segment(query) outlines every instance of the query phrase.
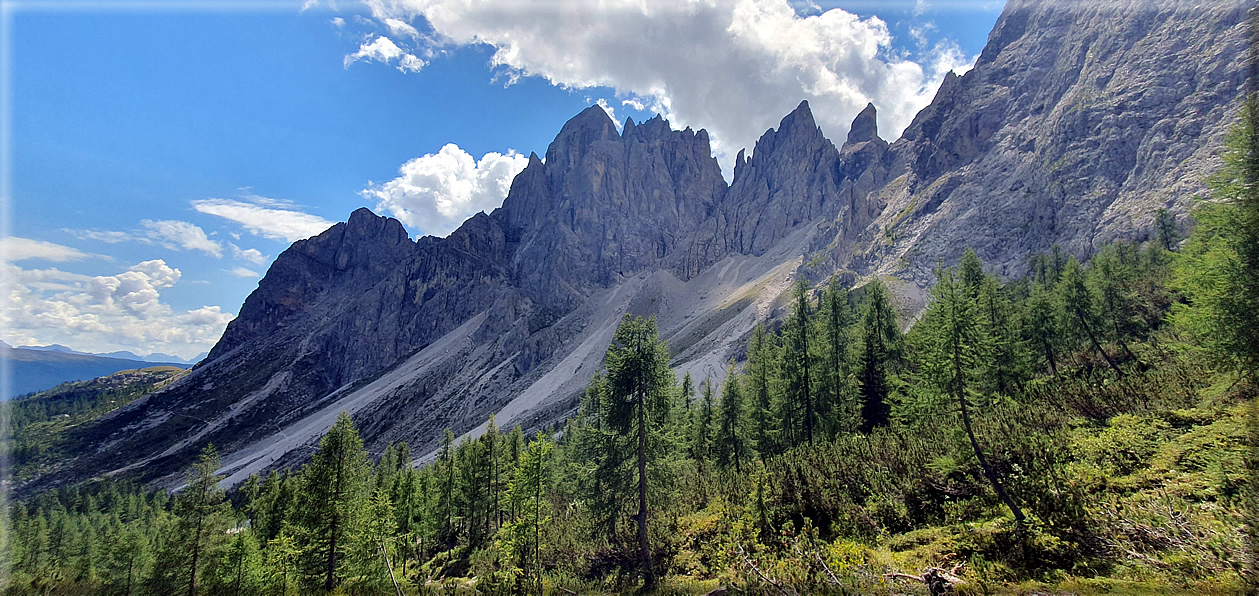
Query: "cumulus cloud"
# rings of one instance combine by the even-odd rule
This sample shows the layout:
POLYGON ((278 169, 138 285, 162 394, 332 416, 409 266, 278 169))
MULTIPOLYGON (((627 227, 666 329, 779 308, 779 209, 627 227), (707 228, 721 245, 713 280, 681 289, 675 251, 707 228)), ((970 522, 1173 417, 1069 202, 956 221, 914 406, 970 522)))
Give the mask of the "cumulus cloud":
POLYGON ((377 212, 387 212, 409 226, 431 235, 446 236, 468 217, 480 211, 488 211, 500 205, 507 194, 512 180, 527 164, 528 158, 510 150, 505 154, 489 152, 477 160, 455 144, 447 144, 437 153, 411 159, 400 167, 398 177, 382 184, 372 185, 361 192, 364 197, 375 201, 377 212))
POLYGON ((90 276, 65 272, 57 269, 25 269, 10 263, 0 265, 8 282, 5 308, 0 313, 7 340, 15 345, 61 343, 96 352, 128 350, 146 353, 157 351, 190 357, 212 347, 233 315, 214 305, 178 312, 161 300, 161 291, 174 286, 182 274, 159 259, 137 264, 116 275, 90 276))
POLYGON ((193 208, 200 212, 224 218, 239 224, 252 233, 266 238, 289 242, 293 242, 316 235, 331 227, 334 223, 321 217, 301 211, 290 203, 264 197, 248 196, 243 200, 211 198, 192 201, 193 208))
POLYGON ((223 246, 218 242, 210 239, 204 230, 197 225, 187 222, 175 220, 163 220, 155 221, 146 219, 140 223, 146 230, 150 238, 167 248, 200 251, 215 257, 221 257, 223 253, 223 246))
POLYGON ((601 2, 555 2, 551 0, 365 0, 379 24, 389 19, 427 23, 438 43, 448 46, 487 44, 495 49, 491 61, 511 78, 536 75, 565 88, 613 87, 624 105, 660 112, 678 126, 707 127, 719 155, 732 156, 739 148, 752 146, 760 134, 805 99, 809 100, 818 122, 831 139, 842 139, 856 114, 870 101, 878 107, 881 134, 890 140, 898 136, 921 108, 929 103, 943 77, 934 58, 953 56, 938 52, 928 65, 912 61, 892 50, 892 37, 885 22, 875 17, 862 18, 838 8, 801 16, 787 0, 719 0, 680 2, 669 0, 605 0, 601 2))
POLYGON ((29 260, 42 260, 54 262, 74 261, 105 257, 84 252, 74 248, 50 242, 19 237, 9 236, 0 239, 0 260, 11 263, 29 260))
MULTIPOLYGON (((405 72, 418 72, 426 65, 424 61, 412 54, 404 51, 393 41, 389 38, 384 36, 378 36, 373 39, 363 42, 356 53, 346 56, 344 60, 344 66, 348 68, 353 63, 362 60, 371 60, 388 64, 396 62, 396 69, 405 72)), ((399 24, 407 27, 418 35, 415 29, 406 23, 387 18, 387 22, 394 21, 399 24)), ((395 25, 390 29, 397 29, 395 25)))

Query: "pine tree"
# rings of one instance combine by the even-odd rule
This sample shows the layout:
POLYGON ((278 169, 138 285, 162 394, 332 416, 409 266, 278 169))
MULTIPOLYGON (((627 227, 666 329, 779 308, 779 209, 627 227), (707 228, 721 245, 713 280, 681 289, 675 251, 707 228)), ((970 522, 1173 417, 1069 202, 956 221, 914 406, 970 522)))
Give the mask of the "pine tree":
POLYGON ((654 589, 657 584, 648 535, 649 508, 648 503, 648 472, 649 460, 660 456, 653 444, 663 439, 662 435, 669 422, 670 407, 676 381, 668 364, 669 359, 667 347, 658 338, 655 319, 644 319, 627 315, 617 329, 606 356, 607 380, 608 388, 604 410, 608 429, 633 437, 638 489, 637 536, 645 590, 654 589))
POLYGON ((334 425, 320 442, 319 448, 302 472, 302 488, 298 495, 297 510, 304 534, 307 568, 310 575, 323 578, 323 590, 331 591, 340 580, 339 571, 344 562, 344 554, 348 548, 348 538, 357 530, 370 469, 361 439, 350 417, 342 411, 334 425))

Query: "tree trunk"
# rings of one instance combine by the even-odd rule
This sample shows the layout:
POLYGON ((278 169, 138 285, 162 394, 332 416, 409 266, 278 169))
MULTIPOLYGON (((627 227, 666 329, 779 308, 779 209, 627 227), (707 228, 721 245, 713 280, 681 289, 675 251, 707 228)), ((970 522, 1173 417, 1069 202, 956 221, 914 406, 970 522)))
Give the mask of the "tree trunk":
POLYGON ((1021 528, 1025 520, 1024 514, 1008 495, 1000 483, 994 471, 987 461, 977 441, 972 429, 964 393, 959 398, 964 426, 975 454, 985 474, 1003 503, 1011 509, 1016 521, 1021 528))
POLYGON ((1118 367, 1100 345, 1091 328, 1089 327, 1082 314, 1077 309, 1076 313, 1079 320, 1094 347, 1102 356, 1109 366, 1122 378, 1123 373, 1118 367))
POLYGON ((644 582, 644 591, 655 588, 657 581, 654 573, 651 556, 647 523, 648 510, 647 501, 647 471, 646 452, 647 442, 646 397, 640 391, 638 409, 638 433, 637 462, 639 481, 638 537, 644 582))
POLYGON ((325 591, 331 591, 334 587, 336 560, 337 536, 340 521, 339 512, 339 502, 341 495, 341 484, 343 473, 342 461, 345 454, 341 454, 338 458, 338 464, 332 499, 332 517, 329 529, 329 546, 325 586, 325 591))
POLYGON ((1057 369, 1052 347, 1048 341, 1042 340, 1042 344, 1044 348, 1046 356, 1050 366, 1052 375, 1057 376, 1057 369))

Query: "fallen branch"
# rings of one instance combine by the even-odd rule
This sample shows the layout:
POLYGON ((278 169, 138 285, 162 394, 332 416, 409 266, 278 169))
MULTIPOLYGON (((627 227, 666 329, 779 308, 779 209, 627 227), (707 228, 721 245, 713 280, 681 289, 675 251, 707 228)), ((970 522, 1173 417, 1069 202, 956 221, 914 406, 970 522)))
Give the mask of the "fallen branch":
POLYGON ((776 581, 764 574, 755 564, 746 553, 741 544, 738 544, 738 550, 746 565, 759 577, 764 581, 775 587, 781 592, 790 596, 796 596, 795 591, 789 591, 776 581))
POLYGON ((841 583, 838 579, 829 568, 829 566, 825 563, 820 554, 815 553, 816 560, 820 564, 822 568, 826 573, 831 583, 838 585, 841 583))

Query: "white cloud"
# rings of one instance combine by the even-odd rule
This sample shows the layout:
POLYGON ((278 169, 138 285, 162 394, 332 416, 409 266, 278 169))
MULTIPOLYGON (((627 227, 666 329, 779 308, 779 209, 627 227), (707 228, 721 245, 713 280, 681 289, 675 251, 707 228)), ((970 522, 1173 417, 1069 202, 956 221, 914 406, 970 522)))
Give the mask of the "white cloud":
POLYGON ((250 269, 242 267, 237 267, 226 271, 235 276, 245 278, 254 278, 261 277, 259 273, 250 269))
POLYGON ((232 252, 233 258, 256 264, 263 264, 267 258, 258 250, 252 248, 248 249, 242 249, 234 243, 229 242, 228 245, 232 252))
POLYGON ((293 242, 316 235, 331 227, 333 223, 321 217, 300 211, 290 203, 262 197, 248 196, 243 200, 212 198, 191 201, 194 209, 200 212, 224 218, 239 224, 252 233, 267 238, 289 242, 293 242))
POLYGON ((0 314, 6 340, 15 345, 60 343, 95 352, 127 350, 143 353, 158 351, 191 357, 212 347, 233 315, 222 311, 217 305, 178 312, 161 300, 161 291, 174 286, 182 274, 159 259, 137 264, 116 275, 90 276, 49 269, 28 270, 9 263, 0 265, 8 282, 5 307, 0 314))
MULTIPOLYGON (((379 36, 371 40, 363 42, 357 52, 344 58, 344 66, 348 68, 352 64, 360 60, 372 60, 388 64, 396 61, 398 70, 405 72, 419 72, 427 63, 412 54, 404 51, 393 41, 389 37, 379 36)), ((403 22, 397 21, 401 25, 410 26, 403 22)), ((411 26, 411 32, 416 30, 411 26)))
POLYGON ((223 253, 223 246, 218 242, 210 239, 202 228, 192 223, 175 220, 162 220, 156 221, 147 219, 140 222, 150 237, 161 245, 172 249, 197 250, 215 257, 221 257, 223 253))
POLYGON ((404 36, 416 39, 421 37, 417 29, 403 20, 389 18, 385 20, 385 24, 394 36, 404 36))
POLYGON ((335 17, 330 19, 329 23, 338 28, 342 28, 345 24, 345 20, 341 17, 335 17))
POLYGON ((80 239, 91 240, 114 244, 129 241, 136 240, 135 234, 131 232, 98 230, 76 230, 63 227, 62 231, 71 234, 80 239))
POLYGON ((551 0, 365 0, 376 20, 426 21, 442 45, 488 44, 495 49, 491 62, 509 78, 538 76, 566 88, 613 87, 624 105, 639 106, 664 114, 676 126, 707 127, 717 153, 728 161, 739 148, 748 147, 802 99, 809 100, 818 122, 831 139, 843 139, 853 117, 870 101, 879 108, 880 135, 895 139, 934 95, 943 75, 935 64, 920 64, 897 56, 887 24, 877 18, 861 18, 838 8, 802 17, 787 0, 716 0, 681 2, 670 0, 605 0, 601 2, 555 2, 551 0))
POLYGON ((42 260, 54 262, 74 261, 105 257, 84 252, 74 248, 50 242, 13 236, 0 238, 0 260, 11 263, 29 260, 42 260))
POLYGON ((974 65, 978 56, 967 57, 958 44, 952 41, 941 41, 936 44, 928 54, 928 66, 932 76, 940 79, 951 70, 960 76, 970 70, 974 65))
POLYGON ((507 194, 512 180, 527 164, 528 158, 510 150, 505 154, 491 152, 476 160, 455 144, 446 144, 439 152, 412 159, 401 166, 398 177, 382 184, 370 186, 361 193, 365 198, 376 200, 376 211, 386 211, 407 225, 427 234, 445 236, 470 216, 480 211, 488 211, 500 205, 507 194))
POLYGON ((606 99, 607 98, 600 98, 595 101, 595 104, 600 106, 605 111, 615 124, 618 130, 621 130, 623 123, 617 116, 614 109, 606 99))

